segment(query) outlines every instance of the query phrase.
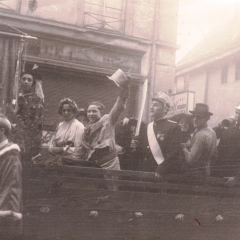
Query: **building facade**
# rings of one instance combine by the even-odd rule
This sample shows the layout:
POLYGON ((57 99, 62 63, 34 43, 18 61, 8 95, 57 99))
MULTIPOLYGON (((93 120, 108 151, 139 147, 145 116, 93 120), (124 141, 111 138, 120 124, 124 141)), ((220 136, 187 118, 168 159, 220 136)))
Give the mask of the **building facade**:
POLYGON ((234 115, 236 106, 240 101, 240 43, 240 24, 239 17, 235 18, 230 22, 220 26, 212 31, 177 64, 175 92, 187 91, 191 91, 195 92, 195 103, 205 103, 209 105, 210 111, 214 114, 211 118, 210 123, 212 127, 217 126, 221 121, 234 115))
MULTIPOLYGON (((134 82, 131 87, 131 95, 125 115, 137 117, 143 83, 146 77, 149 81, 149 98, 158 91, 162 90, 171 92, 174 86, 177 25, 178 0, 56 0, 14 0, 0 3, 0 29, 7 25, 37 38, 37 40, 28 40, 26 51, 23 56, 27 63, 36 63, 39 67, 42 77, 43 88, 47 107, 46 121, 53 122, 58 118, 56 111, 60 98, 69 97, 77 101, 79 107, 85 108, 91 100, 101 100, 106 106, 106 113, 112 107, 119 90, 105 77, 111 75, 119 68, 126 72, 130 71, 134 82)), ((145 108, 144 120, 148 122, 148 107, 145 108)))

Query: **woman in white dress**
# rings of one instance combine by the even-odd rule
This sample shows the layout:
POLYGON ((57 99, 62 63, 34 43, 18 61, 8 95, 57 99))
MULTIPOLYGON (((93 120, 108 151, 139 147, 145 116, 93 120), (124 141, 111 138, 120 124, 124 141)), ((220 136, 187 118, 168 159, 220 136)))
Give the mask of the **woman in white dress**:
POLYGON ((59 124, 56 131, 53 139, 52 144, 49 149, 49 152, 54 155, 73 157, 74 157, 74 155, 75 149, 79 147, 81 143, 83 131, 84 131, 84 127, 82 123, 80 122, 75 118, 77 113, 78 108, 76 102, 68 98, 65 98, 61 100, 59 104, 58 113, 63 117, 64 121, 59 124))

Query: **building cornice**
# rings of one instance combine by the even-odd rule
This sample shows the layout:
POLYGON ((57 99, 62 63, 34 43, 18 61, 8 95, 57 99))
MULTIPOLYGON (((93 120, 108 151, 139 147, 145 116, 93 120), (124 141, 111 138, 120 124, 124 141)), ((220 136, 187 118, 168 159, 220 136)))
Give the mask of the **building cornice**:
POLYGON ((240 47, 239 47, 232 49, 222 54, 216 55, 207 59, 198 62, 196 61, 190 61, 180 65, 177 65, 176 72, 176 76, 179 76, 184 74, 195 70, 207 66, 205 65, 209 65, 217 61, 219 61, 231 56, 235 54, 240 52, 240 47))
POLYGON ((59 37, 68 41, 85 41, 97 43, 101 44, 106 40, 114 45, 128 49, 135 49, 135 50, 143 53, 147 51, 148 46, 152 44, 151 40, 146 39, 138 38, 133 37, 124 35, 124 34, 105 31, 99 31, 92 29, 84 28, 79 26, 47 20, 23 15, 1 12, 1 19, 3 22, 1 24, 4 22, 17 28, 28 33, 34 33, 38 35, 46 37, 50 36, 53 38, 59 39, 59 37))
MULTIPOLYGON (((34 33, 38 35, 52 36, 54 39, 54 36, 59 39, 59 37, 65 38, 69 41, 91 41, 97 43, 103 43, 105 39, 116 41, 113 45, 117 45, 127 49, 134 49, 141 52, 146 52, 148 47, 153 44, 152 40, 136 37, 124 35, 123 33, 108 31, 104 31, 82 27, 80 26, 53 21, 34 17, 7 12, 0 11, 1 16, 1 20, 13 26, 29 33, 34 33)), ((180 48, 179 45, 171 43, 158 40, 154 43, 160 47, 170 48, 176 50, 180 48)))

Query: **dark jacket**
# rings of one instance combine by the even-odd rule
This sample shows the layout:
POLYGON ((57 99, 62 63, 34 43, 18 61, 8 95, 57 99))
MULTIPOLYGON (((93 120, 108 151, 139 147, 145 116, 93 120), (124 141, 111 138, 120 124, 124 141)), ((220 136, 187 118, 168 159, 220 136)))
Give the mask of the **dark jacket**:
POLYGON ((135 171, 139 170, 139 164, 142 162, 145 139, 144 140, 146 129, 146 124, 142 123, 141 124, 139 136, 137 138, 138 144, 137 148, 133 151, 134 150, 130 147, 132 139, 136 139, 135 138, 131 131, 131 125, 136 126, 138 121, 134 119, 130 119, 128 123, 129 124, 123 125, 122 121, 117 124, 116 127, 116 144, 117 144, 123 148, 123 153, 118 155, 120 163, 121 170, 131 170, 135 171))
POLYGON ((234 176, 240 169, 240 131, 239 126, 233 125, 226 129, 218 127, 214 128, 215 131, 218 139, 220 139, 219 145, 218 146, 218 161, 216 165, 216 174, 220 176, 234 176))
POLYGON ((156 171, 160 174, 173 173, 178 173, 182 171, 183 164, 179 157, 181 152, 181 130, 179 125, 175 122, 165 119, 161 119, 153 123, 154 132, 164 157, 165 161, 159 165, 157 163, 155 160, 149 147, 147 136, 147 131, 145 138, 146 138, 145 157, 142 164, 142 170, 147 171, 156 171))

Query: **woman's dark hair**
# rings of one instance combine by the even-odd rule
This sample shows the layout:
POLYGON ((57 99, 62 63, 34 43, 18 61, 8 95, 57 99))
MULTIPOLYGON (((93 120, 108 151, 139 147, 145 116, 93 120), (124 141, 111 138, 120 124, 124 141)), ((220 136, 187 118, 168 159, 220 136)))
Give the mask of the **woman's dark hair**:
POLYGON ((104 111, 105 107, 102 103, 97 101, 95 101, 91 102, 89 105, 88 103, 87 110, 90 105, 94 105, 97 106, 97 107, 101 113, 102 115, 103 113, 103 109, 104 111))
POLYGON ((189 114, 183 113, 179 113, 181 114, 177 114, 172 117, 171 116, 171 120, 177 122, 179 124, 180 121, 182 120, 186 120, 186 121, 189 125, 189 130, 186 132, 191 133, 194 131, 193 118, 193 116, 189 114))
POLYGON ((63 107, 64 104, 68 104, 72 110, 75 115, 78 111, 78 107, 75 101, 74 101, 69 98, 65 98, 61 100, 58 107, 58 111, 57 112, 61 115, 62 115, 62 111, 63 107))
POLYGON ((192 116, 186 116, 188 115, 184 116, 183 116, 179 119, 178 124, 179 124, 181 120, 184 120, 188 123, 189 127, 188 131, 186 132, 191 133, 194 131, 193 118, 192 116))
POLYGON ((20 75, 20 77, 21 79, 23 75, 28 74, 32 76, 33 80, 33 85, 31 86, 35 86, 36 84, 36 78, 34 72, 30 71, 24 71, 26 72, 22 72, 20 75))

